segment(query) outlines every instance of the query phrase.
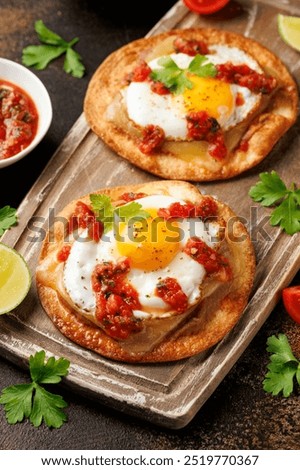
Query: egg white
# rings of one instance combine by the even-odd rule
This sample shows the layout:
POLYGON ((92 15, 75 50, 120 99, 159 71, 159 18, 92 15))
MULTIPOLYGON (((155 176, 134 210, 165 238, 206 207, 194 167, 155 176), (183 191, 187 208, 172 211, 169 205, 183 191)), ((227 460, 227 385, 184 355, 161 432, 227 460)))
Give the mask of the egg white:
MULTIPOLYGON (((144 127, 150 124, 156 125, 162 128, 165 133, 166 139, 173 140, 188 140, 187 133, 187 127, 185 103, 183 95, 176 95, 172 94, 160 95, 151 90, 151 84, 146 81, 144 82, 131 82, 122 92, 123 97, 129 118, 137 125, 144 127)), ((225 109, 220 111, 219 124, 224 131, 228 130, 243 121, 258 104, 261 98, 259 94, 254 94, 248 88, 233 84, 229 84, 234 104, 231 110, 225 109), (238 92, 243 98, 244 103, 236 107, 235 102, 238 92)), ((214 64, 221 64, 229 61, 236 65, 241 64, 245 64, 258 72, 262 72, 257 62, 245 52, 235 47, 231 47, 224 45, 215 45, 210 47, 211 53, 206 55, 208 61, 214 64)), ((187 69, 193 57, 183 53, 174 53, 169 55, 181 69, 187 69)), ((148 65, 153 69, 162 68, 158 63, 160 57, 150 61, 148 65)))
MULTIPOLYGON (((151 270, 144 269, 132 268, 127 275, 128 280, 138 293, 141 309, 132 312, 137 318, 143 318, 151 316, 167 316, 171 314, 169 306, 160 298, 155 295, 155 290, 158 282, 167 277, 175 278, 188 298, 188 306, 193 305, 201 297, 201 285, 206 274, 204 267, 182 251, 188 239, 193 236, 197 236, 210 246, 215 246, 218 242, 219 225, 215 222, 207 224, 198 219, 185 219, 180 222, 180 249, 169 264, 163 268, 151 270)), ((96 243, 88 238, 86 229, 81 235, 79 239, 74 241, 71 248, 70 254, 64 266, 63 277, 63 286, 73 303, 83 314, 87 313, 89 317, 95 314, 96 304, 95 294, 92 289, 91 278, 94 269, 97 264, 107 261, 117 262, 121 256, 118 251, 115 234, 112 230, 106 234, 96 243)), ((155 208, 167 207, 174 202, 185 203, 182 200, 164 195, 152 195, 137 200, 145 210, 155 208)))

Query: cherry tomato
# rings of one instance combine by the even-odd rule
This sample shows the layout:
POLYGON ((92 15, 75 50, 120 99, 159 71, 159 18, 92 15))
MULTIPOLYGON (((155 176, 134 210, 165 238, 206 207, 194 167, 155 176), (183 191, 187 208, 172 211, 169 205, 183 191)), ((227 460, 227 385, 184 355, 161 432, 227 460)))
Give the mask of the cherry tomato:
POLYGON ((225 6, 229 1, 230 0, 183 0, 183 1, 188 8, 197 13, 202 14, 210 14, 216 12, 225 6))
POLYGON ((300 286, 293 286, 283 289, 282 295, 283 301, 284 306, 287 312, 291 317, 294 321, 300 324, 300 286))

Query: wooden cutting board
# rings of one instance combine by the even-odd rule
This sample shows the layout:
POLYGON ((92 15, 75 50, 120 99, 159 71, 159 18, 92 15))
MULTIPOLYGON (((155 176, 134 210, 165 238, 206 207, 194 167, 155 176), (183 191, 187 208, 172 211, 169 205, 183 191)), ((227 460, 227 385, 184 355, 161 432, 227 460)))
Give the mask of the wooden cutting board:
MULTIPOLYGON (((200 190, 212 194, 229 204, 239 216, 243 218, 251 234, 257 257, 257 273, 253 292, 243 316, 235 328, 215 347, 195 357, 173 363, 150 365, 128 365, 107 360, 72 343, 57 331, 39 304, 34 281, 29 294, 21 306, 9 315, 0 317, 0 354, 27 368, 29 355, 43 348, 47 355, 64 356, 71 361, 70 373, 63 383, 72 388, 117 409, 170 428, 179 428, 186 425, 212 393, 240 356, 265 321, 279 299, 282 287, 287 286, 300 267, 300 234, 291 237, 268 224, 270 210, 255 205, 248 195, 249 188, 258 181, 258 173, 275 169, 287 183, 300 179, 300 147, 299 121, 281 140, 262 164, 237 178, 222 182, 198 184, 200 190)), ((156 178, 134 167, 126 161, 111 152, 88 128, 83 114, 74 125, 19 208, 19 225, 5 234, 2 241, 22 252, 34 274, 43 236, 56 215, 72 199, 106 186, 152 181, 156 178)), ((300 55, 281 40, 277 30, 276 16, 280 12, 300 15, 297 1, 277 2, 277 6, 266 0, 260 2, 241 0, 245 12, 237 17, 225 21, 214 20, 211 17, 201 17, 191 12, 179 1, 148 34, 150 36, 174 28, 200 27, 216 27, 230 30, 254 38, 270 49, 284 61, 299 84, 300 81, 300 55), (282 2, 282 11, 278 6, 282 2)))

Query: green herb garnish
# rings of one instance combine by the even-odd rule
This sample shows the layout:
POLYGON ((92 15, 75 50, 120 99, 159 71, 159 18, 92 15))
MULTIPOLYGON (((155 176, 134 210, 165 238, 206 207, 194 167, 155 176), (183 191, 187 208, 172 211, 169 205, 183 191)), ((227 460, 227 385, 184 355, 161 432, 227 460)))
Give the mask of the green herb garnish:
POLYGON ((4 405, 7 420, 9 424, 15 424, 24 420, 24 418, 29 418, 31 423, 36 427, 40 426, 43 420, 48 427, 60 428, 67 419, 66 414, 61 410, 67 406, 67 404, 60 395, 53 394, 39 384, 56 384, 60 382, 62 377, 67 375, 70 363, 67 359, 61 358, 57 360, 51 356, 45 364, 45 351, 38 351, 34 356, 31 355, 29 361, 30 374, 32 382, 10 386, 2 390, 0 397, 0 404, 4 405))
POLYGON ((0 236, 2 236, 6 230, 13 226, 17 223, 17 220, 16 209, 11 207, 8 205, 1 208, 0 209, 0 236))
POLYGON ((46 27, 42 20, 35 21, 35 31, 37 32, 39 39, 44 45, 32 45, 28 46, 23 49, 22 61, 24 65, 35 68, 38 70, 42 70, 46 68, 50 62, 65 53, 64 67, 63 65, 65 71, 75 77, 80 78, 84 75, 85 68, 81 61, 82 59, 80 55, 72 48, 79 40, 79 38, 75 38, 68 42, 46 27))
POLYGON ((125 205, 121 206, 120 206, 115 209, 115 212, 119 218, 127 222, 132 218, 139 219, 145 219, 150 217, 149 213, 142 209, 142 205, 134 201, 133 201, 125 205))
POLYGON ((180 68, 170 56, 161 57, 158 61, 158 63, 162 68, 152 70, 151 74, 151 78, 164 84, 169 90, 175 94, 180 94, 184 92, 186 88, 191 89, 193 88, 193 83, 188 77, 187 72, 191 73, 200 77, 215 77, 217 71, 215 66, 208 61, 207 57, 199 54, 197 54, 191 62, 186 70, 180 68))
POLYGON ((249 195, 254 201, 259 202, 265 207, 276 206, 271 215, 270 220, 271 225, 275 226, 279 225, 287 234, 292 235, 300 231, 300 190, 296 188, 295 182, 289 190, 276 172, 272 171, 271 173, 265 172, 259 175, 261 181, 251 188, 249 192, 249 195))
POLYGON ((287 338, 284 334, 279 334, 278 338, 274 335, 268 338, 267 343, 267 351, 271 353, 270 362, 267 367, 268 371, 263 382, 263 387, 266 392, 276 395, 282 393, 284 397, 289 397, 293 391, 296 378, 296 382, 300 385, 300 363, 294 356, 287 338))
POLYGON ((117 217, 126 223, 132 219, 147 219, 151 215, 142 209, 142 205, 134 201, 122 206, 116 207, 113 206, 110 197, 104 194, 91 194, 90 197, 91 206, 97 217, 104 225, 104 233, 106 233, 113 228, 114 221, 115 217, 117 217))

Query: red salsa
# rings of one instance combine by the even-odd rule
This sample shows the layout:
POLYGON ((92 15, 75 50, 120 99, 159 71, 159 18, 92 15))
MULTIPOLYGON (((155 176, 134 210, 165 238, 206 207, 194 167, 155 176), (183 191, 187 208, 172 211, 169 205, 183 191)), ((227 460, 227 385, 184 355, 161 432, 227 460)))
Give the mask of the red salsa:
POLYGON ((248 140, 244 139, 242 139, 238 147, 238 150, 245 152, 247 152, 249 148, 249 144, 248 140))
POLYGON ((228 259, 209 246, 198 237, 191 237, 188 241, 183 251, 194 259, 194 260, 203 265, 208 275, 216 274, 220 281, 229 281, 232 277, 232 271, 228 259))
POLYGON ((164 142, 165 138, 165 134, 163 129, 159 126, 150 124, 144 127, 142 131, 142 137, 139 143, 139 150, 145 154, 150 155, 154 153, 159 150, 164 142))
POLYGON ((0 159, 5 159, 13 156, 28 147, 33 140, 36 134, 38 125, 38 115, 36 107, 30 96, 21 88, 10 82, 0 80, 0 159))
POLYGON ((64 245, 58 253, 57 256, 57 260, 60 262, 65 262, 68 258, 71 250, 71 246, 69 245, 64 245))
POLYGON ((252 91, 256 93, 270 94, 277 86, 277 82, 276 78, 271 76, 267 76, 263 73, 259 73, 252 69, 246 64, 239 65, 235 65, 230 62, 225 63, 216 65, 217 71, 216 78, 229 83, 233 83, 242 86, 246 87, 252 91))
POLYGON ((128 80, 130 81, 137 82, 141 82, 145 81, 149 78, 151 73, 151 69, 149 65, 144 61, 141 61, 128 76, 128 80))
POLYGON ((123 193, 120 197, 120 200, 122 200, 126 202, 126 203, 134 201, 134 200, 146 197, 147 195, 146 193, 138 192, 140 193, 128 192, 127 193, 123 193))
POLYGON ((71 233, 78 228, 87 229, 89 238, 97 242, 99 241, 103 233, 103 226, 102 222, 98 221, 94 212, 90 209, 88 205, 80 201, 76 203, 75 209, 69 221, 69 233, 71 233))
POLYGON ((238 92, 236 96, 236 98, 235 102, 236 106, 241 106, 245 104, 245 100, 243 95, 241 94, 243 93, 238 92))
POLYGON ((188 305, 188 299, 186 295, 182 290, 181 286, 179 284, 176 279, 167 277, 159 282, 156 287, 156 295, 161 298, 169 305, 178 313, 182 313, 187 309, 188 305))
POLYGON ((179 37, 178 37, 174 40, 173 45, 176 53, 183 53, 192 56, 194 56, 198 54, 204 55, 209 53, 209 50, 205 42, 193 39, 189 40, 179 37))
POLYGON ((217 120, 209 115, 206 111, 198 111, 189 113, 186 117, 187 121, 188 137, 193 140, 203 140, 209 142, 208 148, 208 152, 211 156, 217 160, 223 160, 227 154, 227 150, 224 139, 224 135, 222 130, 217 120))
POLYGON ((115 264, 111 262, 106 262, 96 265, 92 275, 92 287, 96 297, 96 318, 101 324, 103 328, 109 336, 118 339, 126 339, 130 334, 141 330, 141 323, 133 314, 133 310, 141 308, 138 298, 138 294, 126 278, 126 274, 130 271, 130 264, 128 258, 124 258, 115 264))
POLYGON ((160 208, 158 211, 158 216, 165 219, 176 218, 188 218, 199 217, 203 219, 216 216, 218 212, 218 208, 217 204, 215 200, 209 196, 204 196, 202 200, 197 204, 195 204, 188 202, 184 204, 177 202, 172 203, 168 208, 160 208))
POLYGON ((161 82, 157 81, 152 81, 151 84, 151 90, 155 93, 161 95, 166 95, 171 93, 169 89, 161 82))

